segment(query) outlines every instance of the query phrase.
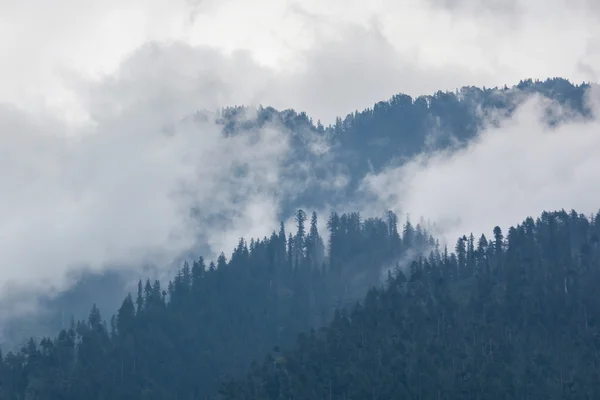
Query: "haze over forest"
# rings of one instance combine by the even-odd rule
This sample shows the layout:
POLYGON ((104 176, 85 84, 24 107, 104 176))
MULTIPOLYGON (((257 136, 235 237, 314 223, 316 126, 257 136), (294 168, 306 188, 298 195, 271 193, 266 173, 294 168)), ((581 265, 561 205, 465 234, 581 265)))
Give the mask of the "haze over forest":
POLYGON ((0 89, 0 399, 146 398, 150 399, 381 398, 594 398, 600 390, 595 383, 597 318, 598 238, 600 143, 598 72, 599 9, 591 2, 509 3, 380 1, 365 5, 281 2, 191 1, 110 2, 98 5, 61 0, 55 9, 0 2, 2 74, 0 89))

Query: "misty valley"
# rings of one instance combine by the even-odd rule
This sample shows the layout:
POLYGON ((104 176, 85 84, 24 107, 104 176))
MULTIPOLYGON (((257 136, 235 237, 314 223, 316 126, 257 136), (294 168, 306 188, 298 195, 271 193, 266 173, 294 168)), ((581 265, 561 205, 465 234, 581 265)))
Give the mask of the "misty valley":
MULTIPOLYGON (((179 130, 202 136, 205 125, 216 126, 224 143, 240 144, 227 149, 241 159, 212 172, 245 189, 224 197, 239 209, 220 208, 220 188, 204 188, 216 201, 187 204, 185 224, 193 225, 194 239, 165 264, 159 259, 131 267, 114 265, 98 270, 75 267, 65 291, 35 295, 39 310, 3 318, 0 328, 0 400, 52 400, 331 399, 600 399, 600 199, 588 199, 597 209, 574 209, 575 205, 553 208, 541 199, 530 216, 514 205, 525 201, 523 187, 510 185, 515 175, 498 173, 467 179, 459 157, 477 153, 482 147, 501 152, 501 136, 529 114, 537 113, 511 141, 522 135, 526 153, 542 152, 544 138, 577 141, 577 131, 587 129, 597 136, 595 120, 599 108, 594 84, 573 84, 564 78, 522 81, 513 87, 491 88, 470 87, 418 97, 398 94, 363 111, 353 112, 326 126, 302 112, 264 107, 227 107, 216 112, 201 110, 182 121, 175 121, 160 140, 177 140, 179 130), (260 220, 266 207, 276 209, 278 223, 267 227, 271 234, 257 234, 256 225, 244 222, 254 211, 260 220), (480 190, 497 190, 490 195, 507 200, 493 204, 495 214, 479 203, 480 190), (449 180, 434 179, 431 171, 452 165, 458 172, 449 180), (223 232, 231 232, 238 244, 233 248, 216 248, 229 241, 214 241, 223 232), (461 204, 442 211, 445 202, 453 201, 454 186, 459 187, 461 204), (260 199, 268 192, 275 201, 248 206, 247 198, 260 199), (278 160, 278 175, 273 177, 266 159, 278 160), (487 222, 491 214, 507 216, 503 220, 487 222), (289 147, 277 147, 285 140, 289 147)), ((565 182, 582 173, 597 176, 593 170, 566 172, 565 182)), ((543 182, 530 181, 523 185, 538 185, 544 198, 543 182)), ((490 169, 502 171, 505 165, 489 165, 490 169)))

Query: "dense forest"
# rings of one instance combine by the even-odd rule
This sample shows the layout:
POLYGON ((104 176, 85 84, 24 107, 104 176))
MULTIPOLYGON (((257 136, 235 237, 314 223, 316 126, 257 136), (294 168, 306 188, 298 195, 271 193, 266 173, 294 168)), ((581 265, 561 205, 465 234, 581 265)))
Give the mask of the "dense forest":
POLYGON ((600 295, 597 288, 600 280, 600 213, 590 219, 575 212, 544 212, 538 219, 529 218, 509 230, 506 239, 498 226, 489 241, 484 234, 476 240, 473 236, 458 238, 454 253, 432 251, 429 256, 415 259, 407 270, 399 269, 389 275, 384 287, 371 289, 364 300, 353 307, 336 311, 333 321, 327 327, 301 335, 295 347, 289 351, 271 353, 262 364, 255 364, 247 378, 228 382, 220 389, 224 399, 595 399, 600 398, 599 370, 600 366, 600 295))
POLYGON ((335 310, 357 296, 363 288, 378 284, 382 279, 383 270, 408 251, 424 253, 437 244, 420 225, 413 226, 408 220, 399 231, 397 217, 391 212, 383 218, 361 220, 360 213, 331 214, 327 222, 329 251, 325 255, 325 245, 317 229, 317 216, 314 212, 308 221, 304 211, 298 210, 296 216, 296 232, 287 234, 283 226, 268 238, 247 242, 242 239, 228 261, 223 253, 215 262, 207 263, 201 258, 183 266, 173 281, 163 286, 160 282, 140 281, 137 295, 126 297, 116 315, 107 322, 103 320, 97 307, 93 307, 87 321, 75 321, 54 339, 31 340, 20 352, 5 354, 0 365, 0 381, 3 398, 118 399, 201 399, 215 393, 224 376, 242 374, 254 359, 260 359, 276 346, 289 347, 301 332, 325 325, 335 310))
POLYGON ((1 399, 312 399, 403 398, 426 399, 528 399, 599 398, 600 386, 597 382, 600 344, 600 300, 596 282, 600 279, 600 213, 590 218, 573 211, 546 212, 509 229, 505 238, 500 227, 493 228, 490 237, 469 235, 458 238, 453 252, 442 248, 422 228, 407 221, 399 229, 396 215, 362 220, 359 214, 331 214, 328 221, 330 251, 325 255, 323 240, 316 230, 316 214, 305 229, 306 214, 298 210, 296 233, 275 232, 268 238, 241 242, 228 261, 223 255, 206 266, 203 258, 183 266, 176 278, 163 289, 160 282, 140 281, 137 296, 127 296, 117 314, 106 323, 94 305, 87 321, 76 322, 53 339, 32 340, 18 352, 10 352, 0 359, 1 399), (363 301, 345 305, 348 277, 360 271, 367 273, 362 277, 373 285, 363 301), (388 266, 409 249, 418 249, 409 265, 388 266), (247 378, 241 376, 255 359, 264 362, 254 362, 247 378))
MULTIPOLYGON (((261 107, 254 120, 236 118, 244 107, 225 108, 219 112, 224 134, 240 134, 273 120, 285 126, 294 136, 290 165, 299 160, 309 161, 318 177, 329 168, 344 167, 349 173, 349 184, 342 190, 316 184, 294 198, 282 198, 283 219, 295 214, 295 228, 289 233, 283 223, 268 238, 240 239, 237 249, 212 261, 197 256, 180 266, 170 283, 140 279, 136 293, 119 295, 122 276, 92 277, 83 285, 52 300, 60 307, 52 322, 56 333, 30 339, 22 348, 0 351, 0 399, 364 399, 494 399, 599 398, 600 386, 596 383, 600 326, 600 308, 594 285, 600 273, 598 239, 600 231, 599 218, 564 212, 546 212, 509 229, 504 237, 501 227, 495 227, 489 236, 460 236, 453 248, 442 247, 422 225, 388 212, 379 218, 362 218, 359 212, 323 216, 307 215, 299 206, 319 208, 326 203, 335 206, 356 196, 356 187, 365 174, 425 150, 466 144, 481 128, 486 114, 496 111, 510 114, 528 93, 540 93, 586 116, 589 112, 585 106, 586 84, 574 85, 562 78, 543 81, 523 81, 511 88, 470 88, 415 98, 401 94, 362 112, 354 112, 326 127, 293 110, 280 111, 261 107), (307 136, 325 140, 332 149, 326 163, 310 151, 307 136), (84 320, 77 311, 84 305, 92 310, 84 320), (327 225, 327 237, 320 236, 317 224, 327 225)), ((192 117, 206 118, 202 112, 192 117)))

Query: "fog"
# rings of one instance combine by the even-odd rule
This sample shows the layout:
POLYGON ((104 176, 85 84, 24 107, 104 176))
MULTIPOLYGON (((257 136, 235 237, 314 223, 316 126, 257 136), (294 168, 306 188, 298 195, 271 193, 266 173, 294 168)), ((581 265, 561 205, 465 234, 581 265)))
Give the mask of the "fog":
POLYGON ((486 127, 465 147, 422 153, 400 166, 391 167, 377 174, 371 174, 364 179, 361 189, 374 195, 383 206, 400 213, 424 216, 436 225, 436 233, 453 247, 458 237, 470 233, 491 235, 493 227, 497 225, 505 230, 530 216, 536 218, 542 211, 567 210, 573 209, 588 216, 600 210, 600 190, 593 184, 600 170, 600 159, 597 154, 600 143, 600 125, 597 118, 599 111, 597 86, 593 86, 588 92, 587 103, 593 114, 591 119, 585 119, 572 111, 538 95, 527 97, 511 116, 488 116, 486 127), (549 124, 549 110, 554 121, 559 121, 558 125, 549 124))

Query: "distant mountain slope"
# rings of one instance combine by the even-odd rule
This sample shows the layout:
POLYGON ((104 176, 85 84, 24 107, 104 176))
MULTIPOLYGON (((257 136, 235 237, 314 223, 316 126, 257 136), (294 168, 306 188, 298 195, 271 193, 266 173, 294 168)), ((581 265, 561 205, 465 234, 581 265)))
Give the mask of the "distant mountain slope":
MULTIPOLYGON (((346 204, 357 196, 356 188, 367 173, 380 171, 391 164, 400 164, 407 159, 425 151, 464 145, 478 133, 489 115, 510 115, 529 95, 536 94, 553 100, 584 116, 591 116, 586 104, 586 94, 591 84, 573 84, 563 78, 553 78, 542 81, 525 80, 510 88, 490 88, 464 87, 454 92, 438 92, 432 95, 413 97, 403 94, 399 94, 386 101, 379 102, 371 108, 361 111, 356 111, 336 120, 335 124, 325 127, 319 121, 315 123, 306 113, 289 110, 279 111, 269 107, 259 109, 254 119, 242 118, 240 123, 236 116, 249 114, 244 107, 227 108, 222 111, 222 119, 226 132, 242 132, 255 126, 261 126, 268 121, 276 121, 290 130, 294 136, 292 150, 288 160, 290 166, 303 160, 310 166, 312 174, 319 179, 311 180, 301 193, 281 199, 285 216, 291 215, 299 206, 320 209, 325 203, 334 206, 346 204), (323 183, 331 176, 330 171, 342 171, 346 178, 346 184, 340 187, 323 183), (325 157, 314 153, 315 142, 330 149, 325 157)), ((287 171, 291 175, 299 173, 298 168, 287 171)))

